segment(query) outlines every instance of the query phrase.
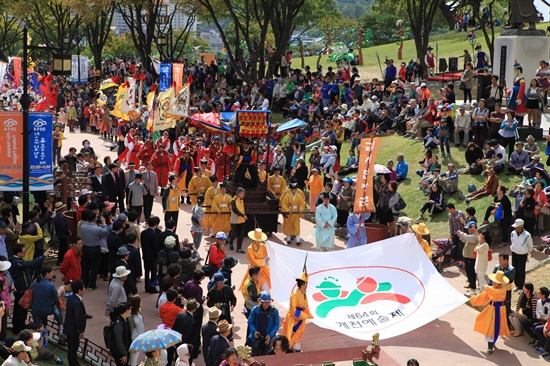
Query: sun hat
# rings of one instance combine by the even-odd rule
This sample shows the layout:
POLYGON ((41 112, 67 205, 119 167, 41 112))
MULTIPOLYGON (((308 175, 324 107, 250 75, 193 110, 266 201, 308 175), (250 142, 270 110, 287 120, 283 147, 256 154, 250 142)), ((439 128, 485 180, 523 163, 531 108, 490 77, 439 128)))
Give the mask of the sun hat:
POLYGON ((514 228, 520 227, 524 227, 525 223, 524 225, 524 220, 520 219, 516 219, 513 225, 510 225, 514 228))
POLYGON ((531 159, 535 160, 539 160, 540 162, 541 158, 540 155, 536 154, 532 156, 531 159))
POLYGON ((269 292, 267 291, 265 291, 261 293, 259 300, 259 302, 271 302, 273 301, 269 292))
POLYGON ((221 311, 217 308, 214 306, 210 308, 209 308, 208 312, 208 316, 210 320, 215 319, 220 317, 221 313, 221 311))
POLYGON ((223 275, 223 274, 218 272, 216 273, 215 273, 212 279, 212 281, 214 285, 221 282, 226 282, 227 280, 223 275))
POLYGON ((229 324, 227 320, 226 321, 225 319, 218 322, 217 332, 220 333, 226 332, 232 328, 232 324, 229 324))
POLYGON ((496 273, 492 273, 488 275, 489 279, 495 283, 501 284, 504 285, 509 283, 510 282, 508 278, 506 277, 504 272, 500 270, 499 269, 496 273))
POLYGON ((229 270, 235 267, 238 263, 238 259, 232 256, 227 256, 221 261, 220 266, 222 270, 229 270))
POLYGON ((429 231, 424 223, 419 223, 421 224, 416 224, 412 225, 411 229, 415 232, 421 235, 429 235, 430 233, 430 231, 429 231))
POLYGON ((26 344, 22 341, 17 341, 13 343, 12 347, 11 347, 14 352, 27 352, 31 351, 32 348, 25 345, 26 344))
POLYGON ((0 271, 5 271, 11 268, 11 262, 7 261, 0 261, 0 271))
POLYGON ((124 246, 120 246, 116 254, 119 256, 125 256, 130 254, 129 250, 124 246))
POLYGON ((172 248, 174 248, 176 244, 176 238, 172 236, 168 236, 167 238, 166 236, 164 243, 165 247, 172 248))
POLYGON ((111 211, 111 210, 115 205, 116 203, 114 202, 106 201, 102 202, 106 205, 106 209, 107 211, 111 211))
POLYGON ((123 266, 119 266, 115 268, 117 269, 113 275, 114 278, 119 278, 127 276, 132 272, 130 270, 123 266))
POLYGON ((249 232, 248 233, 248 237, 253 240, 258 241, 263 241, 267 240, 267 235, 264 233, 263 232, 261 228, 258 228, 254 230, 249 232))
POLYGON ((189 310, 193 310, 198 308, 199 306, 199 304, 195 298, 191 298, 187 300, 186 309, 189 310))
POLYGON ((83 195, 92 194, 92 191, 91 191, 87 189, 82 189, 80 193, 80 195, 83 195))
POLYGON ((54 208, 56 211, 62 209, 64 207, 66 207, 66 205, 61 202, 56 202, 54 206, 54 208))

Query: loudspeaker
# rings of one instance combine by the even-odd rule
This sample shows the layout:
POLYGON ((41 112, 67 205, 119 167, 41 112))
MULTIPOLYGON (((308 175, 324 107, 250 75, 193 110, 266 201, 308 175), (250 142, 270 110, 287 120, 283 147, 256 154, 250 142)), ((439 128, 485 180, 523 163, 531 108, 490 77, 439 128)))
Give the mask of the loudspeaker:
POLYGON ((446 72, 447 68, 448 67, 446 58, 439 58, 439 72, 442 73, 446 72))
POLYGON ((458 70, 458 57, 449 57, 449 71, 452 72, 457 72, 458 70))

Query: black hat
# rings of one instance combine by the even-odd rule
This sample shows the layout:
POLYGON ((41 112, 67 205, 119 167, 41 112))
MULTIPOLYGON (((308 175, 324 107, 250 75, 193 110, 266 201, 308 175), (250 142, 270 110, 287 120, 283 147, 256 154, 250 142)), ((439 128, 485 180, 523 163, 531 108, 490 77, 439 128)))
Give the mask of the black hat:
POLYGON ((322 194, 322 198, 325 199, 330 199, 331 197, 329 192, 323 192, 322 194))
POLYGON ((137 178, 142 179, 142 174, 140 173, 136 173, 134 178, 137 178))
POLYGON ((276 171, 276 170, 281 172, 282 171, 282 167, 278 166, 274 166, 272 169, 274 170, 272 171, 276 171))
POLYGON ((201 168, 199 167, 194 167, 194 171, 196 172, 201 171, 201 168))
POLYGON ((289 187, 291 188, 289 189, 296 189, 298 188, 298 184, 296 183, 290 183, 289 187))
POLYGON ((217 176, 216 175, 212 175, 211 177, 210 175, 210 179, 211 183, 217 182, 218 180, 217 176))

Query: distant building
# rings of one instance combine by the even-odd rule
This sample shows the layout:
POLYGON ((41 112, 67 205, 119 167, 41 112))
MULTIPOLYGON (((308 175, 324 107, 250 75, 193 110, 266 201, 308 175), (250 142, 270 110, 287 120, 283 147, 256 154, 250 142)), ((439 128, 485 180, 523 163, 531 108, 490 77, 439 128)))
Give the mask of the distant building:
POLYGON ((203 39, 209 44, 211 52, 217 54, 221 54, 222 48, 224 47, 222 39, 219 32, 216 30, 211 30, 207 31, 201 31, 199 35, 199 37, 203 39))

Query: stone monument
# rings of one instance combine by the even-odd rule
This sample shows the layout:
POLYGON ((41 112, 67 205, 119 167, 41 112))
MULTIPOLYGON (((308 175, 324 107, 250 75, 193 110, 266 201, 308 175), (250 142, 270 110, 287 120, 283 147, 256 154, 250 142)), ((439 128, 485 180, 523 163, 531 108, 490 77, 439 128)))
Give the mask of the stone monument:
POLYGON ((514 70, 513 66, 516 60, 523 65, 523 73, 528 82, 533 78, 541 60, 548 60, 550 51, 550 39, 546 37, 545 31, 541 30, 536 30, 535 24, 537 21, 537 12, 532 0, 510 0, 509 5, 509 25, 505 27, 500 36, 495 39, 494 50, 494 58, 493 73, 499 76, 501 85, 506 86, 508 90, 511 90, 514 77, 514 70), (529 24, 528 29, 520 29, 522 23, 529 24))

